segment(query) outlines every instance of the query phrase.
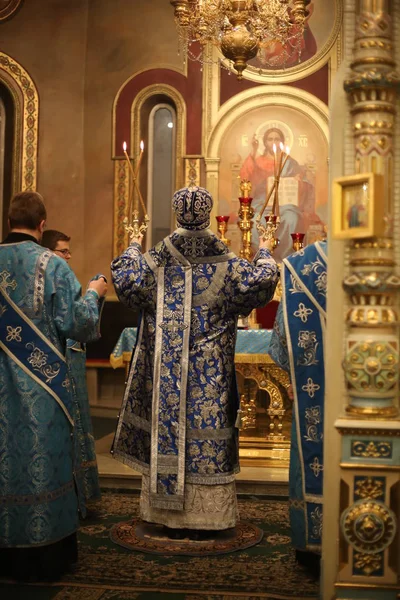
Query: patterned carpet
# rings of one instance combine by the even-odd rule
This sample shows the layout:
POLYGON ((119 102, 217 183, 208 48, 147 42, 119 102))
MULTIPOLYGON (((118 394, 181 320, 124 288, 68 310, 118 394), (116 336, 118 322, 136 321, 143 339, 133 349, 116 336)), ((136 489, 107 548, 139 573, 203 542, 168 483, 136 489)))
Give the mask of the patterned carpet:
POLYGON ((119 522, 138 515, 139 498, 135 494, 107 492, 93 510, 91 517, 82 523, 79 534, 79 562, 74 572, 67 575, 60 582, 46 586, 40 584, 23 586, 0 581, 0 597, 6 600, 163 600, 260 600, 264 598, 271 600, 310 600, 318 597, 318 583, 305 569, 296 563, 294 551, 290 545, 287 502, 251 498, 239 499, 239 509, 242 517, 264 530, 264 538, 257 546, 228 554, 204 557, 153 555, 130 551, 113 543, 110 538, 110 529, 119 522))

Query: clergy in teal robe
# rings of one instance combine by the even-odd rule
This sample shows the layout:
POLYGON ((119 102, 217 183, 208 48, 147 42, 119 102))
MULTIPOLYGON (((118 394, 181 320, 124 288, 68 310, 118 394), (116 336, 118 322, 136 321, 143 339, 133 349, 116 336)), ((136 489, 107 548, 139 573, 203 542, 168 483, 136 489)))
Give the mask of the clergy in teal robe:
POLYGON ((293 389, 293 405, 289 481, 289 503, 292 540, 300 559, 306 559, 304 553, 320 554, 321 546, 323 503, 323 472, 324 466, 323 451, 324 395, 324 341, 326 313, 327 253, 326 242, 318 242, 293 254, 284 260, 282 278, 283 296, 278 310, 269 348, 269 354, 280 367, 289 372, 293 389))
MULTIPOLYGON (((86 344, 68 338, 66 355, 71 377, 72 390, 74 397, 75 427, 77 442, 77 451, 75 475, 79 483, 78 488, 80 496, 81 515, 85 517, 87 501, 99 500, 101 496, 93 430, 91 418, 86 378, 86 344)), ((43 234, 41 241, 41 245, 53 251, 69 264, 71 254, 69 246, 70 238, 64 233, 56 230, 46 229, 43 234)), ((94 341, 100 338, 100 318, 98 324, 89 341, 94 341)), ((100 313, 102 304, 103 298, 100 302, 100 313)))
POLYGON ((253 263, 237 258, 208 227, 213 198, 202 188, 194 187, 181 189, 174 195, 173 204, 179 228, 143 255, 139 243, 132 243, 125 252, 112 262, 112 276, 116 292, 121 302, 133 309, 141 309, 141 319, 113 449, 114 457, 143 473, 140 512, 144 520, 176 529, 221 530, 234 526, 237 518, 235 475, 239 470, 237 417, 239 405, 235 376, 234 357, 237 320, 239 315, 248 315, 254 308, 264 306, 273 296, 278 276, 276 264, 267 249, 260 249, 253 263))
POLYGON ((52 252, 41 247, 34 236, 12 231, 0 247, 0 557, 3 568, 5 555, 11 567, 18 568, 18 561, 30 563, 34 575, 47 565, 41 563, 41 553, 21 554, 20 550, 49 549, 44 560, 51 561, 61 572, 64 565, 56 564, 57 556, 63 558, 63 542, 68 540, 68 548, 72 548, 70 542, 78 527, 79 482, 75 477, 78 439, 74 425, 77 417, 74 405, 68 365, 65 359, 67 337, 72 337, 83 342, 91 338, 99 320, 99 294, 92 288, 82 297, 79 283, 66 263, 52 252), (19 552, 14 554, 3 554, 5 550, 19 552))

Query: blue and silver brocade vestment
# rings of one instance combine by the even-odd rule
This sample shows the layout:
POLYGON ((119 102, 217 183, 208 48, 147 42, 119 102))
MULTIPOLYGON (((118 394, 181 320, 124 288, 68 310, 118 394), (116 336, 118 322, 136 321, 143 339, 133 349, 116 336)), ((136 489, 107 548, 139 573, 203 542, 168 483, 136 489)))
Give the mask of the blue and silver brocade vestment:
POLYGON ((133 244, 112 263, 112 276, 119 299, 129 307, 141 309, 141 321, 113 448, 115 457, 143 473, 149 480, 149 504, 157 510, 185 511, 185 485, 216 486, 233 482, 238 468, 238 431, 235 425, 239 403, 236 385, 234 359, 237 319, 239 315, 248 315, 254 308, 263 306, 272 298, 278 278, 277 266, 267 250, 260 250, 253 263, 237 258, 209 229, 195 231, 179 228, 143 256, 139 244, 133 244))
POLYGON ((83 342, 93 337, 99 318, 98 295, 90 290, 82 299, 80 285, 65 261, 32 241, 0 244, 0 285, 2 290, 0 316, 3 322, 0 352, 0 548, 42 546, 56 542, 72 534, 78 528, 78 500, 73 473, 77 467, 76 458, 77 439, 75 434, 78 417, 67 376, 57 390, 55 386, 57 368, 65 361, 66 339, 72 337, 83 342), (51 348, 59 362, 50 364, 51 348), (18 318, 23 326, 14 324, 18 318))
POLYGON ((326 242, 317 242, 284 259, 282 277, 283 297, 279 307, 269 348, 269 354, 276 363, 290 373, 294 393, 289 476, 289 506, 293 545, 299 550, 320 553, 321 549, 323 498, 323 467, 324 383, 324 341, 326 317, 327 253, 326 242))

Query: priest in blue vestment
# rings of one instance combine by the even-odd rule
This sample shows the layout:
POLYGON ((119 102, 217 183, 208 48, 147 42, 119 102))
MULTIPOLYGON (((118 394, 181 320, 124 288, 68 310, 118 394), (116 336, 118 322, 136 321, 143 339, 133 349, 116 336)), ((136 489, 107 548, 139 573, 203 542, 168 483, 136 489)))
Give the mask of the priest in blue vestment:
POLYGON ((35 192, 21 192, 11 200, 9 215, 10 233, 0 246, 0 570, 2 574, 16 578, 58 578, 77 558, 76 531, 78 527, 79 480, 75 477, 79 443, 69 369, 65 356, 67 337, 84 342, 97 334, 100 299, 108 290, 103 279, 91 282, 84 297, 77 279, 65 261, 39 244, 47 216, 42 197, 35 192))
POLYGON ((112 262, 112 276, 118 298, 127 306, 141 311, 140 325, 113 447, 114 457, 143 473, 140 512, 145 521, 161 524, 174 530, 173 535, 189 530, 223 530, 235 526, 237 515, 235 475, 238 471, 238 417, 239 403, 236 385, 234 361, 237 320, 239 315, 247 316, 255 308, 264 306, 273 296, 278 277, 277 265, 267 249, 269 242, 263 241, 253 263, 239 258, 209 229, 212 198, 206 189, 198 187, 182 188, 174 194, 173 201, 178 227, 173 233, 143 255, 139 239, 134 240, 125 252, 112 262))
MULTIPOLYGON (((78 488, 80 492, 81 515, 85 516, 87 502, 100 499, 101 495, 93 429, 91 418, 86 378, 86 344, 76 340, 68 339, 67 344, 66 356, 70 371, 72 384, 72 390, 74 398, 75 426, 77 432, 78 446, 77 467, 75 472, 80 484, 78 488)), ((45 229, 42 237, 41 245, 53 251, 67 262, 72 258, 69 243, 71 238, 61 231, 45 229)), ((100 318, 97 327, 97 335, 91 336, 91 341, 100 338, 100 318)))
POLYGON ((292 538, 298 560, 311 566, 317 564, 312 555, 319 555, 321 551, 322 517, 323 511, 323 430, 324 408, 324 341, 326 318, 327 251, 326 242, 317 242, 295 253, 283 260, 282 286, 283 290, 282 300, 279 306, 269 348, 269 354, 276 363, 290 374, 293 396, 293 411, 291 441, 289 481, 289 503, 292 538))

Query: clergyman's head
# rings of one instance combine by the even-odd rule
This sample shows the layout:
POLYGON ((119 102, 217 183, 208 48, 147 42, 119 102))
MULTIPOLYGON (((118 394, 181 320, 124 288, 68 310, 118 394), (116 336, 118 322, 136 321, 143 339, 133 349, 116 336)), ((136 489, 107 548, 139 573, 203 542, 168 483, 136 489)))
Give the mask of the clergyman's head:
POLYGON ((11 200, 8 213, 8 218, 10 230, 15 231, 29 231, 35 233, 36 237, 40 238, 43 232, 47 215, 44 203, 43 198, 39 193, 31 191, 24 191, 16 194, 11 200))
POLYGON ((53 251, 59 256, 64 259, 68 262, 71 257, 70 245, 69 244, 71 238, 65 234, 59 231, 55 230, 46 230, 43 234, 41 242, 42 246, 46 247, 53 251))
POLYGON ((179 189, 174 195, 172 201, 172 206, 175 213, 177 221, 180 227, 190 230, 201 230, 207 228, 210 224, 210 215, 213 205, 212 195, 205 188, 194 186, 179 189))

